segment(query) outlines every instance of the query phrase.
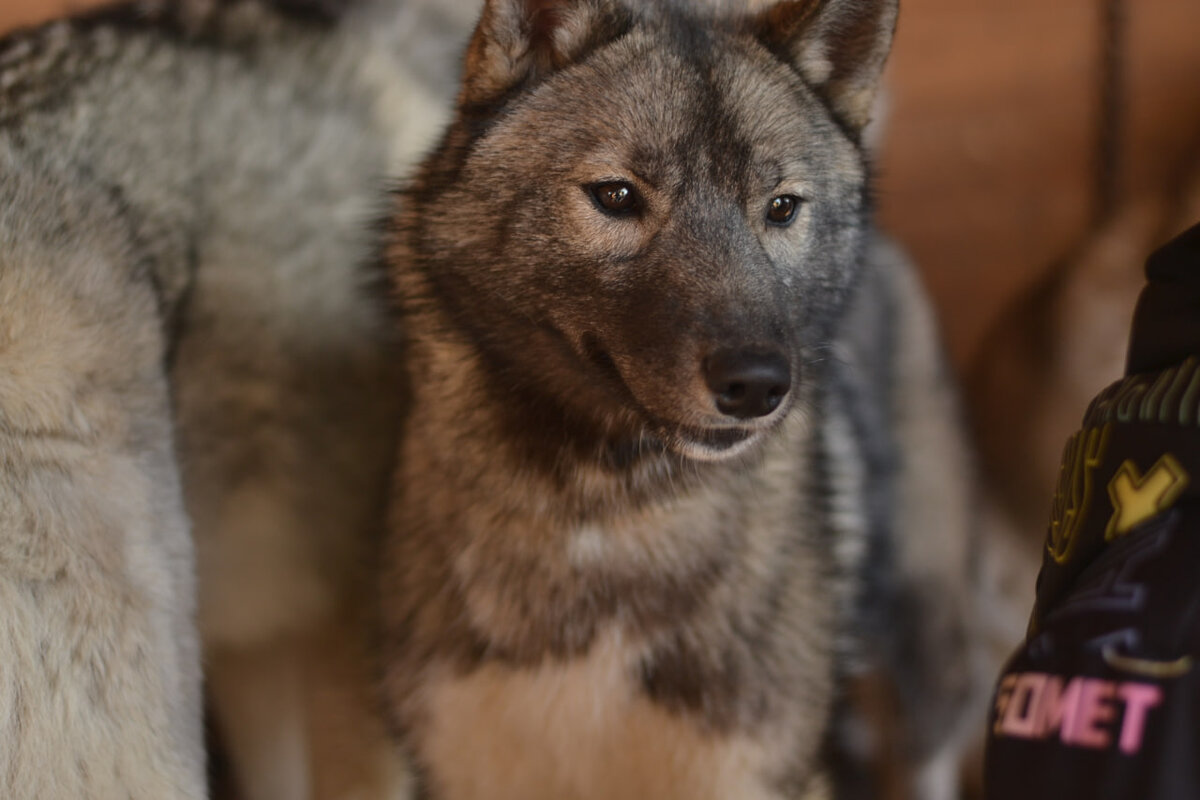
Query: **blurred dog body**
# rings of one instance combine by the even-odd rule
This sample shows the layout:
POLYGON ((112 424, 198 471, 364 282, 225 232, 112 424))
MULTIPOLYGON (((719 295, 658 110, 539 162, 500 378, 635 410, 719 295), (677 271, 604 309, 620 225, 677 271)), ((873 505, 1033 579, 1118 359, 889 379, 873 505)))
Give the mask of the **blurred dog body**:
POLYGON ((404 776, 376 711, 366 641, 371 593, 366 572, 392 454, 396 397, 388 327, 369 287, 373 221, 386 176, 398 174, 432 139, 446 115, 459 49, 475 12, 474 3, 153 0, 107 9, 0 38, 0 698, 0 795, 17 798, 198 798, 207 795, 201 704, 201 649, 218 733, 226 746, 240 798, 398 797, 404 776))

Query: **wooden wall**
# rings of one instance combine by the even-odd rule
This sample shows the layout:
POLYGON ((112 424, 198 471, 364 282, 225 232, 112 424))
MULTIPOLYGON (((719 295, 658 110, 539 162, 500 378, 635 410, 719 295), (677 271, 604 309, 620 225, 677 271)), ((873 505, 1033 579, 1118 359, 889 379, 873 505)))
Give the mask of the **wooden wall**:
MULTIPOLYGON (((1101 0, 903 0, 900 27, 891 66, 892 113, 883 150, 879 188, 883 223, 903 240, 920 264, 942 312, 953 355, 960 364, 967 362, 1000 308, 1038 277, 1055 259, 1065 256, 1085 233, 1092 209, 1101 61, 1101 0)), ((1163 191, 1190 161, 1200 158, 1200 3, 1195 0, 1125 0, 1127 44, 1123 191, 1128 194, 1163 191)))
POLYGON ((76 3, 69 0, 4 0, 0 5, 0 31, 26 24, 31 24, 46 18, 75 9, 101 4, 95 0, 82 0, 76 3))

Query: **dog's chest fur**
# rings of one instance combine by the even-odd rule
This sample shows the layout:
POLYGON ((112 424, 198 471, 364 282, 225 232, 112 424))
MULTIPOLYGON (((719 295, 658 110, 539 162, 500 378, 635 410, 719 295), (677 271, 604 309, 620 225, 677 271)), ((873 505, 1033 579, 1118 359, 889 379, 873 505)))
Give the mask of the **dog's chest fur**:
POLYGON ((829 711, 832 675, 828 640, 840 590, 817 516, 798 516, 809 503, 804 464, 811 430, 802 418, 791 420, 775 445, 731 484, 698 485, 603 522, 556 525, 565 513, 554 492, 504 459, 505 447, 458 449, 454 461, 441 461, 448 448, 434 436, 447 414, 486 440, 483 408, 467 409, 451 401, 414 408, 399 481, 413 502, 400 503, 396 522, 411 534, 391 541, 386 614, 404 634, 389 653, 388 688, 411 751, 437 800, 523 798, 807 798, 799 787, 812 785, 813 760, 829 711), (778 606, 791 609, 788 619, 778 619, 778 606))
POLYGON ((433 678, 425 688, 430 725, 424 736, 424 760, 431 772, 440 776, 437 796, 449 800, 487 797, 493 800, 538 800, 634 798, 689 799, 738 797, 747 800, 776 797, 763 783, 764 766, 778 759, 769 736, 758 730, 755 735, 716 735, 650 701, 640 686, 637 667, 650 649, 613 628, 601 635, 585 658, 520 670, 494 663, 462 676, 447 674, 433 678))

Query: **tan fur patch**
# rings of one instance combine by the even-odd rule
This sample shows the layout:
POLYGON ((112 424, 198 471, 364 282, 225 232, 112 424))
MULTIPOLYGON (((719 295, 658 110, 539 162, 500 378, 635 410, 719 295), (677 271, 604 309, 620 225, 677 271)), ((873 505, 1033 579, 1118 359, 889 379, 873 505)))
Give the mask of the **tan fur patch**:
POLYGON ((437 795, 445 800, 602 800, 642 798, 692 800, 735 798, 753 800, 777 797, 762 776, 775 756, 768 745, 744 735, 707 735, 690 719, 669 713, 642 694, 635 675, 641 648, 611 631, 598 641, 587 658, 564 664, 549 663, 535 670, 516 670, 492 663, 463 678, 448 674, 431 680, 424 695, 433 725, 427 734, 424 757, 444 782, 437 795))

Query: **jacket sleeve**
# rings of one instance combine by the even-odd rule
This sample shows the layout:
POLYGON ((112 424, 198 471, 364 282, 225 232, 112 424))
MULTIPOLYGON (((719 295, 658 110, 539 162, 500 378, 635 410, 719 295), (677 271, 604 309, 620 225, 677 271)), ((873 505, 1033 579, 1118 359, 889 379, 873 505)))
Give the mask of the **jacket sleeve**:
POLYGON ((999 677, 990 713, 985 768, 987 800, 1142 800, 1200 798, 1200 548, 1200 299, 1200 224, 1153 255, 1147 263, 1147 280, 1135 316, 1126 377, 1101 393, 1087 410, 1080 430, 1068 441, 1054 498, 1035 603, 1027 637, 999 677))

